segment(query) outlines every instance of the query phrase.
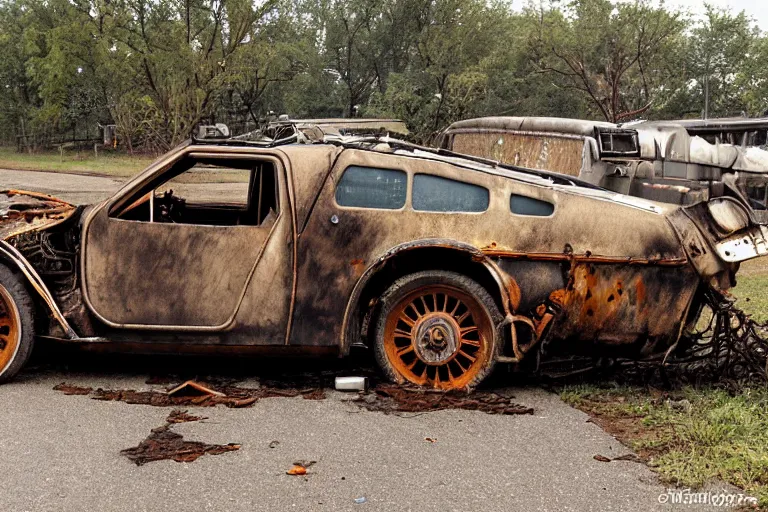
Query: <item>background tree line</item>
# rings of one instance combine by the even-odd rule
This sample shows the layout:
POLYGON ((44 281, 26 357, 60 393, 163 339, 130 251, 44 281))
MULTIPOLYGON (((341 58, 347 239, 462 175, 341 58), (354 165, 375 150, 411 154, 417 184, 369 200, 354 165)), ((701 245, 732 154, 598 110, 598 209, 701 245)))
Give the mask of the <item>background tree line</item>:
POLYGON ((1 0, 0 5, 0 88, 0 138, 6 145, 21 137, 33 148, 97 133, 98 124, 116 124, 120 144, 130 150, 161 151, 188 137, 198 122, 226 122, 237 132, 252 129, 272 113, 303 117, 377 116, 402 118, 423 141, 452 121, 482 115, 549 115, 622 121, 638 118, 699 117, 706 105, 710 116, 761 115, 768 109, 768 39, 746 15, 707 7, 705 19, 694 22, 689 15, 649 1, 580 0, 534 4, 519 12, 500 0, 43 0, 1 0))

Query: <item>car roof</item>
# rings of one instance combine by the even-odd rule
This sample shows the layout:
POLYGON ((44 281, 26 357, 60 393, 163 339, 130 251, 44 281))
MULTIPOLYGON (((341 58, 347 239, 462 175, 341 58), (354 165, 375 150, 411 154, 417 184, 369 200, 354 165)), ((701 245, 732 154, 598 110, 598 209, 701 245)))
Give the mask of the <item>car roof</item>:
POLYGON ((282 149, 295 148, 300 150, 321 146, 334 146, 342 148, 385 153, 408 158, 428 159, 471 170, 491 174, 499 175, 533 184, 544 185, 554 184, 593 189, 602 188, 569 175, 550 171, 525 168, 502 163, 498 161, 453 152, 443 149, 430 148, 387 136, 326 136, 319 140, 299 142, 300 138, 288 138, 270 142, 245 140, 236 138, 192 140, 190 144, 198 144, 262 148, 271 148, 278 147, 282 149))
POLYGON ((605 122, 577 119, 550 117, 483 117, 459 121, 449 125, 445 132, 453 132, 467 130, 484 130, 546 132, 554 132, 585 136, 594 136, 595 128, 617 128, 616 124, 605 122))

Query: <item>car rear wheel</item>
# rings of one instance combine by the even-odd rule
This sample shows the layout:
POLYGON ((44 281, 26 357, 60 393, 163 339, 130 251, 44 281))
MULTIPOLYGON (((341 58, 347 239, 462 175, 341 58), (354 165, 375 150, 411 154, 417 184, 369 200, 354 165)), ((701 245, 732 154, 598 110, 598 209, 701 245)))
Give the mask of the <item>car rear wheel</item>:
POLYGON ((497 340, 496 326, 502 318, 494 301, 487 291, 472 279, 457 273, 445 271, 425 271, 406 276, 396 281, 383 295, 376 328, 375 352, 377 361, 387 377, 396 382, 437 389, 469 389, 477 385, 491 372, 496 361, 500 344, 497 340))
POLYGON ((31 353, 34 341, 33 303, 22 278, 5 266, 0 265, 0 383, 7 382, 17 374, 28 360, 31 353))

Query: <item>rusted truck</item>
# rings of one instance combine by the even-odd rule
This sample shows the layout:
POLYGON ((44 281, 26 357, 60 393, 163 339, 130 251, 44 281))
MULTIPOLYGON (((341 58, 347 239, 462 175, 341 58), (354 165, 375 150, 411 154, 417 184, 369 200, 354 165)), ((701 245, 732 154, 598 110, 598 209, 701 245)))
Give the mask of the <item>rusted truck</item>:
POLYGON ((709 124, 705 122, 663 121, 650 121, 616 124, 587 120, 543 117, 487 117, 460 121, 452 124, 440 135, 438 146, 444 149, 499 161, 504 163, 563 173, 617 192, 647 199, 682 205, 689 205, 720 195, 727 181, 749 199, 757 217, 764 222, 768 221, 768 150, 727 142, 760 142, 760 131, 737 134, 723 131, 764 126, 755 120, 751 122, 709 124), (701 125, 721 131, 707 133, 701 125))
POLYGON ((370 349, 387 377, 399 383, 439 389, 468 389, 480 383, 498 363, 521 363, 541 353, 644 358, 655 357, 676 346, 685 327, 695 320, 708 287, 729 288, 740 262, 767 253, 766 232, 741 196, 727 187, 706 201, 686 207, 651 202, 605 190, 568 175, 501 164, 420 147, 386 137, 324 137, 310 141, 254 142, 230 139, 189 141, 166 154, 104 201, 83 208, 34 192, 4 190, 0 198, 0 381, 10 380, 27 361, 36 338, 116 350, 177 353, 347 355, 353 345, 370 349), (222 175, 224 184, 209 184, 222 175))

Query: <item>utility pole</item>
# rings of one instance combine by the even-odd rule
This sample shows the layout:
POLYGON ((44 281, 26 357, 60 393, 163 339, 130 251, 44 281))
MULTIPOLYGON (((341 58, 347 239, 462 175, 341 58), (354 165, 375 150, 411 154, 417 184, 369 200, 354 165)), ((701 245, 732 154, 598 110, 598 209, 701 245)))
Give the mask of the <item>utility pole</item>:
POLYGON ((709 111, 709 57, 706 62, 705 75, 705 91, 704 96, 705 94, 704 112, 703 119, 708 119, 709 111))

